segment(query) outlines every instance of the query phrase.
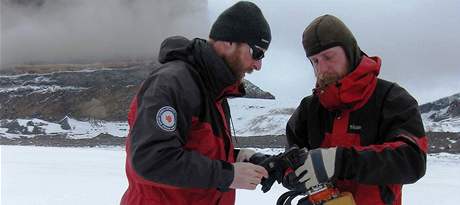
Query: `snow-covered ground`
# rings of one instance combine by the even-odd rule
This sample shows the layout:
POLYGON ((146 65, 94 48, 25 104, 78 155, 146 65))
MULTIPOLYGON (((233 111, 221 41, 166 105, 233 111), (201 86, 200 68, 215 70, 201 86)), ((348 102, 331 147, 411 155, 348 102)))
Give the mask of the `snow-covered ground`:
MULTIPOLYGON (((88 204, 109 205, 118 204, 123 193, 127 186, 124 170, 125 151, 120 147, 96 148, 66 148, 23 146, 0 146, 1 160, 1 205, 28 205, 32 204, 39 205, 74 205, 88 204)), ((428 156, 427 174, 415 184, 403 186, 403 204, 431 205, 436 204, 456 204, 460 199, 460 181, 458 177, 460 170, 460 155, 444 154, 428 156)), ((282 186, 275 184, 271 191, 265 194, 261 192, 259 186, 256 191, 237 190, 237 204, 243 205, 250 204, 261 204, 266 205, 275 204, 277 199, 285 190, 282 186)), ((263 149, 264 153, 275 153, 281 151, 277 149, 263 149)))
MULTIPOLYGON (((45 121, 40 119, 17 119, 20 126, 26 127, 29 132, 33 132, 34 126, 37 126, 43 129, 44 133, 52 135, 55 134, 66 134, 70 138, 75 139, 90 138, 95 137, 100 134, 110 134, 114 136, 123 137, 127 136, 128 128, 128 122, 117 122, 95 121, 80 121, 72 118, 68 118, 67 121, 71 129, 64 129, 60 124, 52 122, 45 121)), ((29 137, 33 137, 37 134, 31 134, 9 133, 6 131, 9 129, 0 127, 0 137, 17 138, 21 136, 29 137)), ((13 120, 4 120, 6 123, 10 123, 13 120)))

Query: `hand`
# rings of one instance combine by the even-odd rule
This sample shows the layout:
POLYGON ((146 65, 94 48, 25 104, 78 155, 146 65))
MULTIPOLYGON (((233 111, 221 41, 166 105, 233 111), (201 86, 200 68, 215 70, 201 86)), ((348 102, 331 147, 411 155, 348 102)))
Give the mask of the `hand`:
POLYGON ((283 186, 291 190, 305 191, 312 187, 322 183, 330 181, 334 174, 335 168, 336 148, 319 148, 309 151, 305 149, 298 150, 304 153, 298 153, 295 161, 291 161, 291 164, 294 171, 292 171, 285 176, 283 180, 283 186))
POLYGON ((234 172, 234 178, 232 184, 231 182, 230 188, 237 189, 249 189, 254 190, 259 183, 260 183, 262 178, 264 177, 268 177, 268 174, 266 170, 262 167, 258 165, 255 165, 251 163, 243 162, 235 162, 234 164, 233 162, 234 172))

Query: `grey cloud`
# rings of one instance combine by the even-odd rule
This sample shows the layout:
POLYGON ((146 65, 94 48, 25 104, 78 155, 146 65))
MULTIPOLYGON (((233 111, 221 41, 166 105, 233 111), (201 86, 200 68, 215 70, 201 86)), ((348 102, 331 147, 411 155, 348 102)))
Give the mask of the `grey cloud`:
POLYGON ((1 0, 1 7, 1 61, 2 65, 36 62, 61 63, 72 63, 103 60, 150 58, 156 57, 159 45, 164 38, 170 35, 184 35, 188 37, 206 37, 208 25, 207 0, 74 0, 70 1, 64 0, 1 0))

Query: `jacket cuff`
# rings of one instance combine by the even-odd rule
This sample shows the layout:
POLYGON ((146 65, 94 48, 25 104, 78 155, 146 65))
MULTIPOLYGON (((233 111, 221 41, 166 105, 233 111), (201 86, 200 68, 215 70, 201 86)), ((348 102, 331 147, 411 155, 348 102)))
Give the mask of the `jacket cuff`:
POLYGON ((234 169, 233 165, 225 161, 221 160, 218 161, 221 163, 221 177, 219 178, 217 190, 224 192, 229 191, 231 183, 233 182, 234 176, 234 169))
POLYGON ((344 163, 343 159, 344 149, 340 147, 337 147, 336 150, 335 165, 334 170, 334 174, 331 178, 335 180, 336 179, 342 179, 343 177, 343 161, 344 163))

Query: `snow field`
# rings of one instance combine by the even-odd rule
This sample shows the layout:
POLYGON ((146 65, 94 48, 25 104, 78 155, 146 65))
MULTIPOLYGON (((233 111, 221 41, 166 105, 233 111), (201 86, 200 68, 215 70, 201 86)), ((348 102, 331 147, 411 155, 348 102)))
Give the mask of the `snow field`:
MULTIPOLYGON (((21 146, 0 146, 1 160, 1 205, 28 205, 32 204, 41 205, 72 205, 91 204, 106 205, 119 204, 119 201, 127 186, 127 182, 124 171, 125 153, 123 147, 79 148, 68 148, 21 146)), ((456 204, 460 199, 460 180, 457 179, 460 172, 460 155, 445 154, 429 155, 426 175, 416 183, 411 185, 405 185, 403 191, 403 204, 431 205, 436 204, 456 204)), ((277 199, 286 189, 275 183, 270 192, 262 193, 259 186, 256 191, 248 190, 238 190, 236 204, 242 205, 251 204, 275 204, 277 199)), ((273 154, 280 152, 280 149, 262 149, 261 152, 273 154)))

